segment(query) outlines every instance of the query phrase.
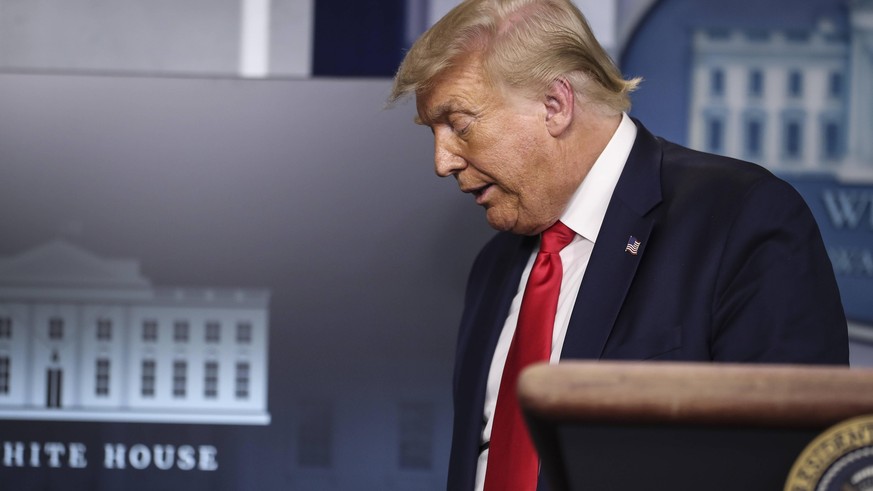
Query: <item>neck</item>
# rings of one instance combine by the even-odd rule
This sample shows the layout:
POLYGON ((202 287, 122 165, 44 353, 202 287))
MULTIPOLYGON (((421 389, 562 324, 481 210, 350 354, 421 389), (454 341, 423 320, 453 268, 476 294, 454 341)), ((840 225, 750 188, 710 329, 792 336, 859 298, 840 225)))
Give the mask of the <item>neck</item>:
POLYGON ((580 185, 615 133, 622 119, 621 113, 615 114, 605 114, 598 108, 582 106, 575 113, 581 117, 574 118, 574 122, 570 129, 563 154, 564 161, 569 163, 568 175, 572 177, 574 188, 580 185))

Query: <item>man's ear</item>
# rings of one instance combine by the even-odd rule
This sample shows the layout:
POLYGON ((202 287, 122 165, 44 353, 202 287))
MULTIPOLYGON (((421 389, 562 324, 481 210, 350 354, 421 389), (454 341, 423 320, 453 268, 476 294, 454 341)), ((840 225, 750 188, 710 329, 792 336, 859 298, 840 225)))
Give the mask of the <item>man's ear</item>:
POLYGON ((570 125, 574 116, 575 100, 575 94, 568 81, 564 78, 558 78, 551 83, 547 90, 545 95, 546 117, 546 123, 549 133, 554 137, 559 136, 565 132, 570 125))

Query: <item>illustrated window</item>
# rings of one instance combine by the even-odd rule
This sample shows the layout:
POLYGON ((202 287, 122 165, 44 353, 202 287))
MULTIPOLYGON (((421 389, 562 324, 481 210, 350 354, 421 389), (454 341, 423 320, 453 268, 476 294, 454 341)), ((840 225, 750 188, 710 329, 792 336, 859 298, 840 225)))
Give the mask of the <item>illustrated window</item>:
POLYGON ((110 363, 109 359, 101 358, 96 361, 96 396, 109 396, 110 367, 110 363))
POLYGON ((209 361, 205 363, 204 370, 204 398, 216 398, 218 395, 218 363, 214 361, 209 361))
POLYGON ((144 397, 153 397, 155 394, 155 385, 156 363, 154 360, 144 360, 142 363, 141 386, 141 395, 144 397))

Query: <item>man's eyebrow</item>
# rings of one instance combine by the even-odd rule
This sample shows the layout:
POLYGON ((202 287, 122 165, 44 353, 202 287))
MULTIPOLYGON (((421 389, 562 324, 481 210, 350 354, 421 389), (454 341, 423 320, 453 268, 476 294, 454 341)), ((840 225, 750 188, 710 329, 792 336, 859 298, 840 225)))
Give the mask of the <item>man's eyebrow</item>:
POLYGON ((422 125, 427 125, 431 122, 440 121, 444 119, 449 114, 457 112, 468 114, 473 114, 471 111, 463 110, 456 100, 450 100, 433 108, 425 113, 425 118, 423 119, 418 115, 414 117, 414 123, 422 125))

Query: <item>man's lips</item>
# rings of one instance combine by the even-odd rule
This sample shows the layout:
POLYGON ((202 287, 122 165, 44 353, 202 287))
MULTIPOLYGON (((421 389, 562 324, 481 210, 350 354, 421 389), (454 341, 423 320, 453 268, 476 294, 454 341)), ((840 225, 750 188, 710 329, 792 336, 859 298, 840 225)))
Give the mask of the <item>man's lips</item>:
POLYGON ((461 188, 462 192, 473 194, 476 200, 477 204, 481 205, 485 202, 488 189, 492 186, 491 182, 483 185, 475 187, 469 187, 461 188))

